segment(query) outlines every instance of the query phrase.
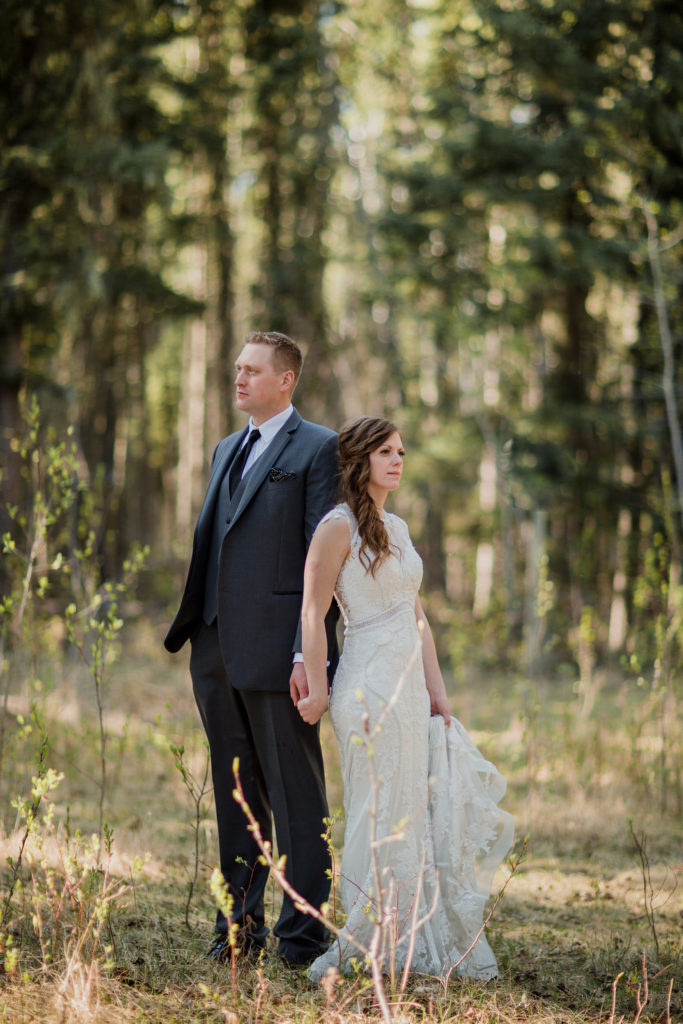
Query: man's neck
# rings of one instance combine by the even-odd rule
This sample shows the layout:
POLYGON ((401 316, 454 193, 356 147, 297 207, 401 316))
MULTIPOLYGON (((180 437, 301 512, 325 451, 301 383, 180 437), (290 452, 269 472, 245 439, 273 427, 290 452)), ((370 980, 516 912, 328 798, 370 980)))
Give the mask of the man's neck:
POLYGON ((250 418, 249 423, 250 428, 261 428, 277 417, 284 417, 284 413, 291 414, 293 407, 291 402, 278 410, 269 414, 268 416, 256 417, 252 415, 250 418))

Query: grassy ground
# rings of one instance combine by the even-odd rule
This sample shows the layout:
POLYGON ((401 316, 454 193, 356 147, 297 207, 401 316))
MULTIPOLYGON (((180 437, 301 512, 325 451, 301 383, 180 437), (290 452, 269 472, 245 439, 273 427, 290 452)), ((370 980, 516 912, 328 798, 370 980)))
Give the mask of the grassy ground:
MULTIPOLYGON (((519 840, 529 835, 527 851, 491 921, 488 933, 502 972, 498 981, 485 984, 453 980, 445 993, 435 979, 414 978, 394 1016, 404 1021, 531 1022, 535 1024, 610 1020, 613 986, 617 978, 615 1021, 683 1021, 683 834, 680 795, 669 782, 664 793, 669 805, 663 808, 661 740, 645 700, 619 681, 606 683, 590 716, 580 717, 569 684, 482 679, 475 674, 452 687, 451 705, 486 754, 500 766, 510 785, 504 806, 515 815, 519 840), (645 874, 632 832, 646 842, 645 874)), ((49 738, 46 764, 66 775, 53 794, 58 832, 23 870, 23 887, 12 895, 10 937, 18 958, 10 973, 0 975, 0 1021, 203 1022, 369 1021, 380 1018, 372 988, 364 979, 340 982, 332 992, 310 987, 301 973, 284 971, 272 956, 257 964, 238 964, 237 972, 206 959, 214 910, 208 882, 216 857, 216 838, 210 792, 200 802, 198 825, 199 868, 196 888, 187 911, 189 887, 194 874, 196 805, 174 764, 169 744, 185 744, 184 764, 201 781, 207 756, 189 684, 186 654, 171 658, 162 651, 157 630, 132 629, 122 658, 108 669, 105 685, 107 737, 105 819, 114 830, 111 863, 113 877, 128 887, 112 903, 111 919, 102 932, 108 955, 91 959, 87 940, 78 956, 72 956, 85 924, 69 906, 45 899, 50 869, 57 867, 70 830, 95 831, 98 823, 99 736, 91 678, 75 660, 53 661, 39 696, 49 738), (31 922, 37 904, 44 907, 44 940, 54 959, 46 963, 31 922)), ((16 854, 20 834, 8 797, 29 792, 38 732, 19 738, 15 718, 10 716, 3 763, 0 847, 0 900, 6 901, 10 876, 5 857, 16 854)), ((334 743, 328 722, 323 729, 331 808, 340 808, 342 796, 334 743)), ((26 714, 30 696, 19 688, 10 698, 9 712, 26 714)), ((334 841, 339 849, 343 832, 342 821, 335 826, 334 841)), ((503 886, 510 869, 501 868, 495 886, 503 886)))

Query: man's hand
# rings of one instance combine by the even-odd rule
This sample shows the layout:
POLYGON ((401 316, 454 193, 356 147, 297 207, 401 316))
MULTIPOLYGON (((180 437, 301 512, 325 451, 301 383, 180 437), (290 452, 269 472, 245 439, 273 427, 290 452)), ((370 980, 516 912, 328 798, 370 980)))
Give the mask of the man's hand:
POLYGON ((304 662, 295 662, 292 667, 289 684, 291 698, 295 707, 298 707, 300 701, 308 697, 309 693, 309 688, 304 662))

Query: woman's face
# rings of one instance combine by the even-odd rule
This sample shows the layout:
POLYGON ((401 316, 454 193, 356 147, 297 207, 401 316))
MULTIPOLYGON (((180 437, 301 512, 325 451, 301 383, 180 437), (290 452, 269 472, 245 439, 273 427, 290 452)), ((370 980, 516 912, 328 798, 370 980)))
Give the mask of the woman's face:
POLYGON ((395 490, 399 485, 403 467, 404 450, 400 434, 396 430, 374 451, 369 456, 369 473, 368 490, 371 491, 375 488, 385 491, 395 490))

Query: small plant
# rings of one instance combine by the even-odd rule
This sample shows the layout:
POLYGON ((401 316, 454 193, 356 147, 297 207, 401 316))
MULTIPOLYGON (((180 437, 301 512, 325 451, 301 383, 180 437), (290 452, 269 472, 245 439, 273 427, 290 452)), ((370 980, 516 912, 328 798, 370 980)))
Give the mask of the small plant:
POLYGON ((677 886, 676 876, 674 872, 670 872, 670 877, 673 881, 673 890, 666 894, 663 884, 656 893, 653 885, 650 859, 648 851, 648 838, 645 832, 636 833, 631 819, 628 823, 634 847, 639 859, 641 870, 643 894, 643 903, 645 914, 653 941, 655 956, 659 961, 660 955, 660 946, 655 913, 657 900, 660 907, 671 898, 672 892, 677 886))
POLYGON ((6 976, 18 976, 22 957, 31 943, 37 943, 41 970, 62 971, 57 993, 61 1016, 97 1003, 100 978, 110 963, 115 944, 109 910, 128 888, 112 875, 113 833, 104 818, 107 792, 107 734, 104 715, 104 673, 113 660, 117 639, 123 624, 118 607, 144 565, 147 551, 137 549, 123 567, 122 580, 102 582, 87 492, 79 474, 79 457, 69 429, 64 439, 56 439, 53 431, 41 428, 39 403, 33 397, 25 413, 26 433, 11 444, 20 460, 26 493, 22 506, 7 508, 13 528, 2 536, 7 591, 0 604, 0 773, 8 802, 13 792, 4 767, 9 761, 9 740, 37 742, 34 774, 27 794, 10 800, 17 816, 11 850, 0 883, 0 954, 6 976), (92 835, 72 830, 69 811, 60 818, 52 795, 62 782, 65 774, 49 766, 51 748, 41 707, 35 698, 44 691, 40 676, 65 640, 70 640, 87 666, 94 686, 99 733, 98 831, 92 835), (16 730, 10 734, 10 690, 23 689, 15 697, 32 705, 30 713, 15 713, 16 730))
POLYGON ((211 892, 227 923, 227 939, 230 952, 231 976, 231 983, 234 1009, 237 1010, 238 1000, 237 970, 239 924, 233 920, 234 899, 219 869, 215 869, 211 877, 210 886, 211 892))
POLYGON ((59 991, 68 1002, 75 985, 80 990, 80 998, 86 994, 80 983, 87 981, 86 989, 93 996, 100 969, 107 966, 112 946, 105 942, 105 935, 112 941, 109 916, 112 903, 121 897, 128 887, 111 875, 113 832, 105 825, 103 850, 98 836, 72 832, 69 821, 62 825, 57 821, 56 808, 51 796, 63 780, 63 774, 45 766, 46 741, 41 744, 37 773, 34 777, 30 794, 13 802, 21 825, 17 854, 7 858, 10 876, 0 915, 0 945, 5 951, 6 973, 16 972, 20 952, 14 944, 17 935, 28 938, 27 927, 38 942, 42 967, 59 966, 63 972, 59 991), (16 899, 20 894, 20 905, 15 907, 16 899))
POLYGON ((575 631, 576 635, 575 645, 576 651, 575 655, 579 670, 579 677, 577 689, 579 700, 579 713, 582 718, 588 718, 594 709, 597 693, 599 688, 595 673, 596 653, 596 633, 594 617, 594 609, 590 606, 584 606, 581 612, 579 624, 575 631))
MULTIPOLYGON (((37 759, 37 775, 33 777, 30 798, 19 798, 11 802, 17 813, 17 818, 20 823, 20 836, 17 856, 8 855, 7 862, 10 872, 10 878, 0 914, 0 930, 6 931, 13 899, 20 882, 20 877, 27 845, 39 832, 39 814, 47 796, 59 783, 63 778, 63 774, 56 773, 46 765, 47 737, 43 731, 37 759)), ((50 824, 54 809, 53 805, 49 804, 45 823, 50 824)), ((40 719, 35 705, 32 712, 32 719, 40 725, 40 719)))
MULTIPOLYGON (((664 974, 667 968, 657 972, 650 977, 648 973, 648 968, 646 955, 643 951, 639 972, 635 971, 627 978, 626 985, 635 998, 636 1008, 632 1024, 638 1024, 649 1001, 650 989, 650 982, 664 974)), ((626 1019, 624 1014, 617 1019, 616 1014, 617 988, 625 972, 621 972, 614 980, 612 984, 612 992, 611 1011, 607 1024, 625 1024, 626 1019)), ((674 982, 672 978, 669 983, 667 994, 665 1024, 673 1024, 670 1011, 674 982)))
POLYGON ((53 430, 42 428, 39 403, 32 395, 24 413, 25 437, 13 439, 12 446, 20 459, 26 487, 25 507, 10 506, 7 510, 15 528, 1 537, 9 588, 0 602, 0 684, 3 705, 0 714, 0 779, 4 776, 10 691, 17 679, 40 690, 40 663, 53 653, 54 637, 64 635, 73 644, 90 673, 94 689, 99 728, 99 839, 102 844, 107 784, 106 732, 104 718, 104 688, 106 668, 114 661, 116 640, 123 624, 119 611, 120 602, 133 586, 146 561, 149 548, 135 548, 123 565, 121 580, 101 582, 101 569, 95 549, 95 530, 91 521, 98 518, 88 499, 87 488, 79 473, 79 454, 69 427, 63 440, 55 437, 53 430))
MULTIPOLYGON (((117 582, 106 581, 94 595, 90 603, 79 610, 74 602, 68 605, 64 613, 67 637, 74 646, 88 670, 93 683, 99 730, 99 758, 100 764, 98 812, 100 841, 103 837, 105 803, 107 792, 107 737, 104 718, 104 688, 106 667, 114 660, 116 641, 124 623, 119 614, 119 602, 132 585, 144 566, 149 548, 135 549, 131 557, 123 565, 124 578, 117 582)), ((76 552, 79 559, 84 560, 89 552, 76 552)))
MULTIPOLYGON (((634 594, 634 605, 637 617, 636 627, 633 632, 633 648, 627 665, 636 676, 636 686, 642 695, 641 728, 650 730, 655 725, 657 729, 657 763, 653 765, 653 789, 657 792, 661 812, 666 813, 673 801, 679 813, 683 808, 683 780, 680 770, 682 736, 679 709, 681 694, 681 675, 678 670, 683 652, 683 587, 680 582, 680 564, 674 555, 676 544, 660 532, 656 532, 646 554, 643 572, 637 583, 634 594)), ((669 536, 676 536, 670 523, 669 536)))
POLYGON ((68 430, 66 440, 57 440, 50 431, 43 437, 38 401, 33 395, 24 411, 25 437, 12 439, 11 447, 18 456, 26 489, 26 498, 22 507, 14 505, 5 506, 14 530, 5 532, 1 539, 5 593, 0 600, 0 690, 2 705, 0 713, 0 778, 5 776, 8 712, 11 687, 16 678, 37 678, 41 643, 49 643, 49 635, 41 628, 45 619, 41 609, 51 588, 60 590, 69 585, 72 562, 65 553, 68 537, 69 517, 84 486, 79 478, 77 451, 68 430))
POLYGON ((191 877, 189 882, 187 899, 185 905, 185 925, 188 931, 191 929, 189 918, 189 912, 198 877, 199 867, 199 844, 201 823, 204 817, 202 805, 204 798, 210 790, 208 783, 210 764, 210 757, 208 747, 208 743, 204 740, 205 756, 203 769, 200 780, 196 777, 185 760, 185 749, 183 745, 170 744, 170 751, 173 756, 175 766, 182 778, 183 783, 194 805, 194 814, 191 824, 194 839, 193 848, 193 865, 191 877))

